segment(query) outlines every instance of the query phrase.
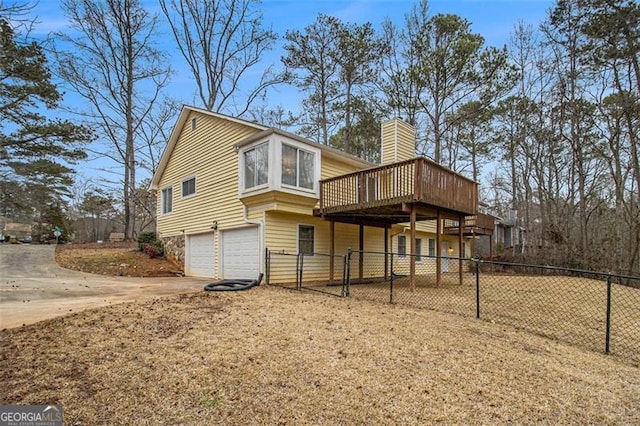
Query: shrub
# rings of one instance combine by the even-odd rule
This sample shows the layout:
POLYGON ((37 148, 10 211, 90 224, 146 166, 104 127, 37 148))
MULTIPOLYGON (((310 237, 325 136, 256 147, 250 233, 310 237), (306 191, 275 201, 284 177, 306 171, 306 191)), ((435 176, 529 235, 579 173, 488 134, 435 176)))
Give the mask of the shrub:
POLYGON ((147 244, 151 244, 155 241, 157 241, 156 238, 156 233, 154 232, 141 232, 137 237, 138 247, 139 251, 144 251, 144 245, 147 244))
POLYGON ((149 243, 143 244, 143 252, 151 258, 164 256, 164 248, 160 240, 154 240, 149 243))

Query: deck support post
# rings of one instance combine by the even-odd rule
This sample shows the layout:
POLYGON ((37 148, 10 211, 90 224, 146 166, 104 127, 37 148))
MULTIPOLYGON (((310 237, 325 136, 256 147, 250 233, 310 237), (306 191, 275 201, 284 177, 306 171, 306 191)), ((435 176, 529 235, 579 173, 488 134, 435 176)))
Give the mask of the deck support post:
POLYGON ((492 233, 489 237, 489 259, 492 259, 493 257, 493 240, 494 238, 492 233))
POLYGON ((417 214, 416 209, 416 203, 411 203, 410 222, 411 253, 410 262, 410 287, 412 291, 415 290, 416 284, 415 274, 416 264, 416 218, 417 214))
POLYGON ((330 267, 329 275, 329 279, 331 284, 335 283, 334 282, 334 271, 335 263, 334 265, 335 247, 335 221, 331 220, 329 225, 330 229, 330 248, 329 269, 330 267))
POLYGON ((442 229, 442 223, 440 211, 438 209, 437 213, 436 224, 436 280, 436 286, 440 286, 441 282, 442 264, 442 256, 441 249, 442 241, 441 237, 442 229))
POLYGON ((389 250, 389 226, 385 224, 384 231, 384 277, 385 281, 389 279, 389 266, 388 264, 389 258, 388 254, 389 250))
POLYGON ((359 255, 358 276, 360 281, 362 281, 363 277, 364 261, 363 256, 364 258, 364 225, 360 223, 359 228, 359 255))
POLYGON ((463 250, 463 223, 465 219, 464 215, 459 215, 458 243, 458 254, 459 284, 462 285, 463 283, 463 259, 464 255, 463 250))

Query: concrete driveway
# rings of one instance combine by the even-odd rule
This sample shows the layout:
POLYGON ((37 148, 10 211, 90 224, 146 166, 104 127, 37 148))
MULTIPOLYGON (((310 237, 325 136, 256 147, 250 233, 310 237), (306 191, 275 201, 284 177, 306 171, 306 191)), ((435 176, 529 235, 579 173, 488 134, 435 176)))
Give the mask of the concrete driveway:
POLYGON ((90 274, 60 268, 54 260, 55 245, 0 244, 0 329, 11 328, 87 309, 149 297, 162 296, 182 293, 203 291, 203 286, 212 280, 185 277, 141 278, 114 277, 90 274))

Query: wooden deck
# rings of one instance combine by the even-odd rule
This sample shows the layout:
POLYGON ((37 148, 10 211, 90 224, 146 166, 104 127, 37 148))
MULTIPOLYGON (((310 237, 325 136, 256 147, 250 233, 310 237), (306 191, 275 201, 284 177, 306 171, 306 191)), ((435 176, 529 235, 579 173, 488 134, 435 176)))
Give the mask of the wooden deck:
POLYGON ((413 203, 417 211, 417 220, 432 220, 439 216, 456 220, 463 216, 475 215, 477 207, 477 183, 437 164, 425 158, 421 157, 410 160, 381 166, 331 178, 320 181, 320 207, 314 211, 315 215, 333 220, 350 223, 360 223, 376 226, 384 226, 394 223, 406 222, 413 203))
MULTIPOLYGON (((495 224, 494 217, 486 214, 479 213, 475 215, 465 217, 463 224, 463 235, 466 236, 489 235, 493 235, 495 224)), ((444 226, 444 233, 450 235, 458 235, 459 231, 458 225, 458 221, 446 220, 444 226)))

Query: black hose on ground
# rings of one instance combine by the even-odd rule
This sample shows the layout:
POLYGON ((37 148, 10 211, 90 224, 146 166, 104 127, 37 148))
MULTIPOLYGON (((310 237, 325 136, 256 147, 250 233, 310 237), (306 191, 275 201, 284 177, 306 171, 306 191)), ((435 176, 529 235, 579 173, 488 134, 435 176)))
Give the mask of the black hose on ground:
POLYGON ((257 279, 228 279, 219 281, 205 285, 204 288, 205 291, 234 291, 247 290, 255 286, 259 285, 264 275, 260 273, 257 279))

